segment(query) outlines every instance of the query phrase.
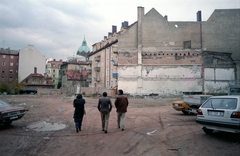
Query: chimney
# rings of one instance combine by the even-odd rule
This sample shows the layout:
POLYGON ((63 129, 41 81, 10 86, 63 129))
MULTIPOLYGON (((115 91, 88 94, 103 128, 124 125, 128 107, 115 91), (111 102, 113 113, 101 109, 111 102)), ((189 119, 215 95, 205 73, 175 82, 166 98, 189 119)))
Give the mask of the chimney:
POLYGON ((117 26, 112 25, 112 34, 116 33, 117 29, 117 26))
POLYGON ((108 39, 107 38, 107 36, 104 36, 104 40, 108 39))
POLYGON ((201 16, 201 11, 198 11, 197 14, 197 20, 198 22, 202 21, 201 16))
POLYGON ((38 73, 37 72, 37 67, 34 67, 34 74, 38 73))
POLYGON ((164 17, 168 22, 168 16, 166 15, 164 17))
POLYGON ((122 23, 122 28, 127 28, 128 27, 128 23, 129 22, 125 21, 123 22, 122 23))
POLYGON ((113 34, 111 32, 108 32, 108 37, 109 37, 113 34))
POLYGON ((126 21, 124 21, 124 28, 127 28, 128 26, 128 22, 126 21))

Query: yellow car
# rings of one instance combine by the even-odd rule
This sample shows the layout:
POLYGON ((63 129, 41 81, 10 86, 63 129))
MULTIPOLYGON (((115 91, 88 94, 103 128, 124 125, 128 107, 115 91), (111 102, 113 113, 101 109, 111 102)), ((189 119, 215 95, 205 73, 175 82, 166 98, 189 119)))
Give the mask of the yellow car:
POLYGON ((189 105, 186 103, 182 101, 173 101, 172 104, 173 108, 178 111, 182 111, 184 114, 189 114, 188 109, 189 109, 189 105))

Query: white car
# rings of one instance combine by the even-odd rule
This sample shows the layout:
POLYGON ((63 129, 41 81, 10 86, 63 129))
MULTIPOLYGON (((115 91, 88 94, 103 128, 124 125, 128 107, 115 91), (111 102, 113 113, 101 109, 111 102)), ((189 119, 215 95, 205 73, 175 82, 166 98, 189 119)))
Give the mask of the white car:
POLYGON ((200 124, 201 124, 203 131, 207 134, 212 134, 214 130, 227 132, 236 133, 240 133, 240 96, 212 96, 201 105, 199 109, 198 109, 196 122, 200 124))

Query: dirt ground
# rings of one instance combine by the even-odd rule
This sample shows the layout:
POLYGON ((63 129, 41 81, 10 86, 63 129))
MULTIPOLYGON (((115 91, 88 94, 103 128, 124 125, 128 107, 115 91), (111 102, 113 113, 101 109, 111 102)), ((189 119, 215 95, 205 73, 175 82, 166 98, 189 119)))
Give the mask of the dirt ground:
MULTIPOLYGON (((119 156, 123 155, 130 156, 214 156, 240 155, 240 135, 220 132, 215 132, 211 135, 207 135, 201 130, 201 126, 195 122, 196 116, 192 115, 186 115, 173 109, 171 103, 178 98, 145 99, 129 99, 130 103, 126 115, 126 119, 125 132, 117 128, 116 108, 114 106, 110 116, 109 126, 107 135, 101 129, 100 114, 97 109, 98 98, 84 97, 86 101, 86 114, 83 121, 82 132, 76 133, 73 120, 73 110, 72 102, 75 97, 64 97, 50 96, 38 97, 35 95, 0 95, 0 98, 16 106, 22 106, 29 110, 22 119, 13 122, 10 127, 0 126, 0 156, 68 156, 72 155, 83 156, 119 156), (61 130, 37 131, 31 125, 37 122, 45 122, 51 124, 61 124, 67 126, 61 130)), ((113 104, 115 99, 112 99, 113 104)))

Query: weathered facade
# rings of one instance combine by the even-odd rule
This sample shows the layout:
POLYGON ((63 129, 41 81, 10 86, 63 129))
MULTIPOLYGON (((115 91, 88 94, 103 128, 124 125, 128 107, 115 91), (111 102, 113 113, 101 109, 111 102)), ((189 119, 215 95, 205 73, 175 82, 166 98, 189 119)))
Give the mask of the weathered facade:
POLYGON ((87 76, 87 70, 88 66, 86 63, 86 62, 74 60, 69 61, 71 62, 66 62, 61 65, 60 68, 60 72, 59 81, 61 81, 61 85, 62 89, 67 89, 68 91, 68 93, 74 93, 79 92, 81 87, 88 87, 87 76))
POLYGON ((124 33, 119 32, 116 36, 115 43, 111 45, 108 40, 114 37, 114 34, 103 41, 94 45, 93 51, 90 55, 93 69, 98 69, 97 73, 92 72, 99 77, 98 82, 94 83, 95 87, 109 87, 105 84, 107 75, 112 75, 115 71, 118 76, 116 85, 127 93, 132 94, 147 95, 151 94, 166 95, 178 95, 184 92, 221 93, 227 93, 227 88, 230 83, 234 83, 239 79, 236 75, 238 69, 235 62, 239 59, 238 55, 239 51, 239 39, 240 33, 239 18, 234 22, 226 22, 234 16, 235 17, 240 14, 240 9, 233 10, 216 10, 208 20, 209 21, 201 22, 201 12, 197 13, 197 22, 170 22, 153 8, 145 15, 143 7, 138 7, 138 21, 134 23, 124 31, 124 33), (223 35, 227 36, 228 45, 222 44, 223 35), (117 67, 114 71, 110 61, 117 62, 117 67), (97 65, 93 58, 98 58, 98 63, 97 65), (234 56, 235 60, 231 59, 231 53, 234 56), (100 47, 96 46, 100 44, 100 47))

